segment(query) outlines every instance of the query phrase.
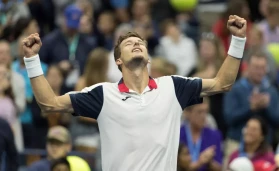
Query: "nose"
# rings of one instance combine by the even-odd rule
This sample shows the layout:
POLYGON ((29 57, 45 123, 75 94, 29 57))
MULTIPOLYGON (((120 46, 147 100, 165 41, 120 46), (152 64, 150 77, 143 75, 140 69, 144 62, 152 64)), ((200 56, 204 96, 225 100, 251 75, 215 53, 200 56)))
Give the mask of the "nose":
POLYGON ((139 42, 135 42, 134 46, 139 46, 139 42))

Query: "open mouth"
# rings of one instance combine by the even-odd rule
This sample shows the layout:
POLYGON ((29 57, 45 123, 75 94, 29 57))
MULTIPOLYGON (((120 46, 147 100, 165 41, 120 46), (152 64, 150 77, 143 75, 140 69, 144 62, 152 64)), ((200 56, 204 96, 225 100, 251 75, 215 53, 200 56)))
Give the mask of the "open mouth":
POLYGON ((141 52, 143 51, 139 48, 133 48, 132 52, 141 52))

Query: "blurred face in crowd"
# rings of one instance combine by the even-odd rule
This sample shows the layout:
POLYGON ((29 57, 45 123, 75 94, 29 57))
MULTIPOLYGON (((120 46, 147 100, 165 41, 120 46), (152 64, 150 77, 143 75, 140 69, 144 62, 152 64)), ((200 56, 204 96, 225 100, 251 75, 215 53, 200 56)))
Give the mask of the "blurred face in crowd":
POLYGON ((190 108, 188 113, 188 117, 189 121, 191 124, 193 126, 198 129, 202 129, 205 125, 206 121, 206 117, 208 113, 209 107, 207 103, 203 103, 201 104, 195 105, 190 108))
POLYGON ((252 47, 257 47, 262 45, 263 41, 263 37, 262 33, 259 29, 255 28, 253 28, 249 33, 249 40, 248 38, 249 42, 249 45, 252 47))
POLYGON ((6 42, 0 42, 0 64, 3 64, 7 66, 10 64, 11 60, 10 47, 8 43, 6 42))
POLYGON ((54 171, 70 171, 70 168, 65 164, 62 163, 57 165, 51 170, 54 171))
POLYGON ((250 119, 247 123, 244 129, 244 140, 245 144, 250 144, 259 143, 263 141, 264 139, 264 135, 261 134, 263 134, 261 130, 261 126, 259 121, 255 119, 250 119))
POLYGON ((132 8, 132 13, 135 19, 141 19, 141 17, 142 17, 149 13, 149 9, 148 2, 144 0, 135 0, 133 5, 132 8))
POLYGON ((104 34, 109 34, 113 33, 113 31, 115 28, 115 23, 114 18, 112 13, 102 13, 99 18, 98 21, 98 27, 100 31, 104 34))
POLYGON ((48 81, 51 87, 55 90, 60 89, 62 85, 63 81, 63 77, 61 72, 57 66, 51 66, 48 70, 48 72, 46 78, 48 81))
POLYGON ((92 21, 91 21, 89 16, 85 15, 84 15, 81 17, 79 29, 80 33, 88 34, 92 32, 93 31, 92 28, 92 21))
POLYGON ((0 92, 2 93, 10 87, 9 74, 8 70, 6 66, 2 64, 0 64, 0 92))
POLYGON ((138 37, 129 37, 127 38, 121 42, 120 47, 121 54, 120 58, 116 60, 117 65, 124 65, 125 67, 135 69, 139 67, 142 68, 147 66, 148 62, 148 54, 147 50, 146 43, 145 41, 138 37))
POLYGON ((64 157, 70 152, 71 148, 71 144, 69 143, 64 143, 60 141, 53 139, 49 140, 47 140, 47 148, 48 156, 51 160, 58 159, 64 157))
POLYGON ((215 57, 217 53, 216 52, 216 48, 212 41, 206 39, 202 39, 200 42, 199 48, 201 59, 205 61, 209 61, 214 60, 214 56, 215 57))
POLYGON ((166 35, 171 37, 172 38, 176 39, 177 38, 179 37, 181 33, 180 32, 179 28, 174 24, 169 24, 167 27, 166 31, 166 35))
POLYGON ((254 57, 252 56, 249 62, 248 67, 248 79, 254 83, 257 84, 261 83, 262 80, 266 74, 267 70, 267 60, 265 58, 261 57, 254 57))
POLYGON ((182 169, 186 169, 184 170, 188 169, 191 162, 191 156, 187 147, 185 146, 183 146, 179 154, 178 155, 178 167, 182 169))

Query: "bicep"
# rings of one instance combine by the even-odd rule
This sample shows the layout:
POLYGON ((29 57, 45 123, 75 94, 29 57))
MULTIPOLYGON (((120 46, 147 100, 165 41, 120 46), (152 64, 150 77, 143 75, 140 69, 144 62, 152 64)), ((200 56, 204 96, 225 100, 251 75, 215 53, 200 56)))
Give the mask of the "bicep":
POLYGON ((70 97, 70 95, 68 94, 64 94, 66 95, 58 96, 56 98, 57 109, 61 112, 66 113, 73 113, 74 111, 73 106, 72 108, 72 103, 70 97))

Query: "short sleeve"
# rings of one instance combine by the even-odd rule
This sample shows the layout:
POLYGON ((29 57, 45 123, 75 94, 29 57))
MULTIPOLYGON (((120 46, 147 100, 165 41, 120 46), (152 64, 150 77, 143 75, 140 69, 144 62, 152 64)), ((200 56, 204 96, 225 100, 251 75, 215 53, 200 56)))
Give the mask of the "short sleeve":
POLYGON ((184 109, 189 106, 197 104, 202 103, 202 98, 200 98, 200 94, 202 89, 202 79, 198 78, 191 78, 176 76, 171 76, 174 84, 175 92, 177 99, 178 100, 180 104, 182 109, 184 109))
POLYGON ((92 118, 97 119, 102 109, 104 101, 103 90, 103 86, 101 85, 98 86, 92 89, 88 89, 87 91, 84 91, 77 93, 70 94, 70 97, 73 109, 74 109, 74 116, 81 116, 88 117, 92 118))

